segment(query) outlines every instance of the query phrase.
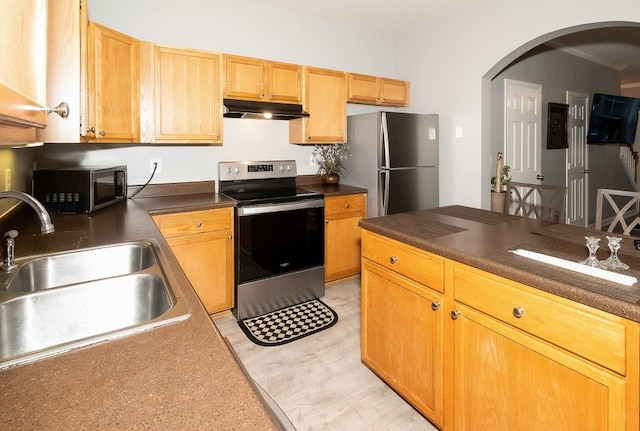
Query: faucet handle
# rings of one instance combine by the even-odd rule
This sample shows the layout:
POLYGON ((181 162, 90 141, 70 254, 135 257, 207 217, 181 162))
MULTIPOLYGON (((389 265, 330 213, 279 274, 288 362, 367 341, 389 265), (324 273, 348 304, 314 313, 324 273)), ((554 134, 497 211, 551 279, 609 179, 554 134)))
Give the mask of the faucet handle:
POLYGON ((15 257, 15 239, 18 235, 18 230, 11 230, 6 232, 4 236, 5 240, 3 243, 3 266, 1 269, 6 272, 12 271, 15 267, 14 261, 15 257))

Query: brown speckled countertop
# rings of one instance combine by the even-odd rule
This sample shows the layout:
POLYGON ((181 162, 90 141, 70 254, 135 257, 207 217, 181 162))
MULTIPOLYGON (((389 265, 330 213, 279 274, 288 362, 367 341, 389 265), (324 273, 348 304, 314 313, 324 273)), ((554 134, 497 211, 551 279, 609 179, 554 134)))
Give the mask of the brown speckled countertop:
MULTIPOLYGON (((278 428, 207 314, 149 214, 200 210, 233 206, 235 201, 215 193, 214 182, 201 182, 150 186, 134 198, 88 215, 52 215, 56 233, 44 236, 40 234, 38 219, 30 208, 21 209, 17 217, 0 219, 0 230, 18 229, 16 252, 17 257, 152 238, 160 245, 159 258, 176 293, 186 301, 192 313, 189 319, 118 340, 98 344, 40 361, 0 371, 0 428, 9 430, 274 430, 278 428)), ((367 190, 342 184, 328 187, 303 177, 304 186, 329 196, 367 192, 367 190)))
MULTIPOLYGON (((592 235, 602 238, 598 259, 605 259, 609 254, 605 232, 572 226, 556 224, 461 206, 445 207, 362 220, 359 225, 365 229, 442 256, 486 271, 635 321, 640 323, 640 282, 629 287, 544 264, 515 255, 508 251, 517 248, 528 249, 568 260, 579 261, 587 258, 584 235, 592 235)), ((622 261, 630 265, 631 269, 618 272, 640 278, 640 252, 634 248, 632 237, 624 237, 619 254, 622 261)))
POLYGON ((16 250, 17 256, 102 245, 141 239, 155 239, 160 246, 159 257, 170 283, 178 295, 185 299, 193 315, 186 320, 120 339, 95 345, 40 361, 0 371, 0 428, 5 430, 277 430, 266 409, 205 311, 150 217, 149 212, 192 210, 233 206, 233 201, 210 192, 176 196, 142 197, 102 209, 90 215, 52 215, 56 233, 44 236, 39 234, 39 225, 36 215, 29 208, 19 220, 9 227, 19 229, 16 250))

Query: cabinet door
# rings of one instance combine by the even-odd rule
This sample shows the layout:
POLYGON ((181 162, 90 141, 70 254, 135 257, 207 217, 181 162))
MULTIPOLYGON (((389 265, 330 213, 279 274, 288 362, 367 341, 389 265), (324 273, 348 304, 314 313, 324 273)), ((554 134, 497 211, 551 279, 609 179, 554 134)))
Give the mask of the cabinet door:
POLYGON ((86 129, 82 127, 81 121, 85 119, 86 103, 86 63, 87 59, 86 44, 88 20, 86 15, 86 0, 59 0, 48 2, 47 63, 47 101, 51 106, 55 106, 64 101, 69 107, 68 117, 64 118, 53 113, 48 116, 48 124, 46 128, 37 130, 38 141, 50 143, 70 143, 79 142, 81 134, 86 134, 86 129))
POLYGON ((347 76, 347 92, 348 90, 347 98, 348 102, 376 105, 380 103, 379 90, 380 78, 373 76, 348 73, 347 76))
POLYGON ((361 353, 362 361, 416 408, 437 424, 443 426, 443 329, 444 311, 442 305, 442 295, 423 286, 372 263, 364 258, 362 272, 362 338, 361 353))
POLYGON ((331 281, 360 273, 361 261, 361 238, 359 221, 365 217, 366 199, 365 195, 353 195, 349 196, 328 197, 325 200, 325 281, 331 281))
POLYGON ((293 103, 300 104, 302 99, 301 95, 302 91, 301 78, 301 66, 294 64, 271 62, 267 62, 268 92, 268 101, 273 102, 293 103))
POLYGON ((155 46, 153 50, 154 64, 153 70, 154 94, 154 106, 146 108, 153 111, 155 130, 153 142, 175 142, 220 143, 222 119, 219 80, 219 55, 201 51, 155 46))
POLYGON ((265 97, 264 88, 264 77, 265 71, 262 60, 254 58, 227 55, 223 55, 224 69, 224 79, 223 90, 224 98, 247 100, 261 100, 265 97))
POLYGON ((380 104, 388 106, 409 106, 409 83, 410 82, 386 78, 380 78, 380 104))
POLYGON ((340 143, 346 142, 346 96, 344 72, 322 69, 306 68, 305 75, 304 109, 310 114, 309 118, 290 120, 290 142, 303 144, 340 143))
POLYGON ((231 231, 218 231, 168 238, 167 242, 183 270, 209 314, 230 309, 233 305, 233 243, 231 231))
POLYGON ((46 0, 0 0, 0 81, 0 142, 35 142, 35 127, 41 128, 47 125, 47 119, 44 107, 46 103, 46 78, 47 6, 46 0), (9 130, 6 126, 19 126, 9 130))
POLYGON ((454 429, 458 431, 526 431, 549 430, 582 431, 627 430, 625 423, 625 382, 623 378, 575 356, 559 350, 552 345, 538 340, 470 308, 457 304, 456 309, 461 313, 454 323, 455 368, 454 375, 454 397, 455 402, 454 429))
POLYGON ((88 93, 90 110, 89 114, 90 120, 86 123, 90 131, 88 135, 90 141, 123 142, 139 142, 139 41, 121 33, 92 22, 89 25, 88 56, 88 93))

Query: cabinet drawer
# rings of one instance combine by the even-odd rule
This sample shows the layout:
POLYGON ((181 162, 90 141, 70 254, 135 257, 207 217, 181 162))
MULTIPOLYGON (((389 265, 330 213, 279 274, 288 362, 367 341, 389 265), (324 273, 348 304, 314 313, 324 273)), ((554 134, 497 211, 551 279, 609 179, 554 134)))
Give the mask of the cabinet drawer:
POLYGON ((362 257, 370 260, 440 292, 444 292, 444 260, 434 255, 424 251, 383 237, 368 231, 363 231, 362 236, 362 257))
POLYGON ((484 272, 461 265, 455 265, 453 269, 454 291, 454 300, 468 305, 491 316, 564 349, 610 369, 618 374, 625 375, 626 327, 623 319, 578 303, 484 272))
POLYGON ((159 228, 162 234, 166 237, 203 232, 208 232, 232 229, 233 225, 233 208, 224 208, 222 209, 196 211, 167 214, 153 216, 154 221, 159 228))
POLYGON ((325 198, 325 216, 329 216, 337 214, 365 211, 366 204, 365 195, 363 194, 357 194, 355 195, 350 195, 331 197, 325 198))

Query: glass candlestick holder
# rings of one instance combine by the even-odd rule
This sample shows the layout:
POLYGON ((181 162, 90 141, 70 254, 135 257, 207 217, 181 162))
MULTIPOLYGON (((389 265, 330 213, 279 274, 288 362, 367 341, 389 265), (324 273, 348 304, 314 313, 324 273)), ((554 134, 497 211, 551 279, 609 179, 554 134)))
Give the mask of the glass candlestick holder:
POLYGON ((620 249, 621 245, 620 245, 622 238, 618 237, 614 237, 606 236, 611 253, 609 257, 602 262, 603 267, 610 269, 629 269, 629 266, 621 261, 618 256, 618 250, 620 249))
POLYGON ((584 260, 578 263, 594 267, 602 268, 600 261, 596 258, 596 253, 599 247, 600 238, 592 236, 585 236, 586 242, 586 246, 589 252, 589 256, 584 260))

